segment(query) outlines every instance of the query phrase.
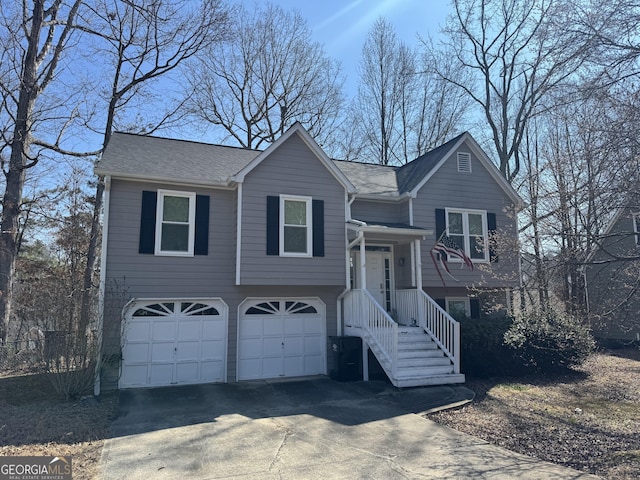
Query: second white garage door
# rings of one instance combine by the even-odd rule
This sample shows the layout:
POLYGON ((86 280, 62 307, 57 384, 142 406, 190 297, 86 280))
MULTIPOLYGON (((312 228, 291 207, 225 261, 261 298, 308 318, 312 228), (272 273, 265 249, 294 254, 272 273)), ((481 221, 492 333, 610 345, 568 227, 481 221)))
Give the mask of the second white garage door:
POLYGON ((306 298, 289 298, 287 299, 247 299, 240 306, 238 342, 238 380, 261 379, 326 374, 326 346, 325 305, 321 300, 306 298))

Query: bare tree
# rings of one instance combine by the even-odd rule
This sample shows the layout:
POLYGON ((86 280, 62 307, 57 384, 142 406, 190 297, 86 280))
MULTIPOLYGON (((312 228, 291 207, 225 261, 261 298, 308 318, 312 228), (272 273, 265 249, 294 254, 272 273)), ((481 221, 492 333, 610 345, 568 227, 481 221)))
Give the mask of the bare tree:
MULTIPOLYGON (((24 186, 28 170, 36 166, 40 159, 39 146, 61 149, 59 141, 67 124, 65 120, 57 133, 49 132, 55 140, 49 143, 34 135, 35 126, 44 119, 37 115, 37 106, 56 77, 59 64, 74 31, 74 22, 83 1, 77 0, 67 3, 62 0, 34 0, 23 2, 21 6, 2 6, 2 56, 3 64, 0 76, 0 90, 2 94, 2 110, 9 120, 2 129, 3 143, 0 147, 0 156, 5 180, 0 227, 0 342, 6 339, 6 328, 10 319, 16 261, 18 254, 21 208, 24 186)), ((72 113, 66 117, 74 117, 72 113)))
POLYGON ((189 88, 193 90, 191 109, 196 117, 224 132, 225 136, 245 148, 260 148, 263 144, 273 142, 290 126, 297 121, 303 124, 320 143, 324 143, 341 111, 343 100, 341 91, 342 81, 338 64, 327 57, 321 45, 311 40, 311 32, 305 20, 296 12, 287 12, 273 4, 250 11, 244 9, 234 16, 233 34, 229 42, 201 52, 199 65, 191 71, 189 88))
POLYGON ((488 124, 498 157, 500 170, 507 180, 513 181, 521 169, 520 151, 528 122, 536 114, 543 99, 570 79, 586 60, 593 36, 574 31, 565 21, 567 17, 566 6, 563 1, 540 0, 454 0, 454 13, 445 30, 448 37, 448 47, 454 52, 460 68, 473 73, 469 80, 452 78, 449 71, 437 69, 441 77, 462 89, 479 107, 488 124))
POLYGON ((398 39, 394 27, 381 17, 374 24, 363 46, 359 72, 360 76, 358 95, 343 127, 342 137, 350 137, 344 156, 362 161, 375 162, 385 165, 407 163, 448 140, 455 133, 459 133, 466 108, 470 102, 457 88, 436 74, 435 64, 455 78, 465 75, 464 71, 452 69, 451 57, 435 50, 429 42, 422 40, 423 50, 421 54, 398 39))
POLYGON ((405 96, 409 94, 409 89, 414 87, 415 83, 412 78, 416 73, 416 67, 407 46, 400 42, 392 25, 383 18, 379 18, 374 24, 363 45, 359 71, 360 78, 356 106, 357 118, 353 121, 361 135, 361 141, 364 146, 365 160, 385 165, 392 163, 405 163, 406 159, 401 159, 402 141, 402 130, 408 126, 409 106, 405 96))
MULTIPOLYGON (((183 2, 168 0, 136 0, 100 1, 93 4, 84 29, 95 37, 97 53, 108 59, 108 68, 103 77, 109 82, 106 98, 107 108, 102 143, 102 151, 106 148, 114 130, 124 126, 127 130, 148 134, 164 126, 181 112, 185 101, 166 102, 165 93, 152 89, 159 86, 158 81, 167 77, 201 50, 225 38, 228 33, 229 11, 221 0, 204 0, 187 4, 183 2), (148 105, 154 101, 159 105, 155 116, 147 119, 142 125, 127 126, 129 107, 134 111, 141 96, 148 105)), ((100 218, 103 205, 104 177, 97 182, 91 231, 83 282, 81 325, 88 325, 93 288, 100 231, 100 218)))

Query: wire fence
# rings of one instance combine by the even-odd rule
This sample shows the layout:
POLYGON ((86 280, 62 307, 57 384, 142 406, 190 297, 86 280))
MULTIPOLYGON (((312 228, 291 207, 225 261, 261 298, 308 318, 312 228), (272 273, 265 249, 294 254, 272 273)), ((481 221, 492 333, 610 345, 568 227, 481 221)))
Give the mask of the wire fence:
POLYGON ((44 360, 44 346, 42 341, 38 340, 21 340, 6 342, 0 345, 0 375, 7 375, 32 372, 37 371, 42 367, 44 360))

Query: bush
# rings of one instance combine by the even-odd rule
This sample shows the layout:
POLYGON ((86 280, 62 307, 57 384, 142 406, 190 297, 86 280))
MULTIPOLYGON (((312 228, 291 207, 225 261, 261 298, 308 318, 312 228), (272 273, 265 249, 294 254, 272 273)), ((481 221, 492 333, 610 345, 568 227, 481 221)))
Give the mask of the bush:
POLYGON ((512 349, 513 353, 520 363, 530 371, 538 373, 549 373, 560 372, 583 363, 595 348, 595 342, 589 328, 575 318, 548 309, 543 311, 536 311, 525 313, 514 320, 504 337, 505 344, 512 349))
POLYGON ((511 326, 513 321, 511 317, 504 315, 489 318, 473 319, 461 319, 461 371, 472 376, 483 377, 511 375, 518 373, 513 356, 513 351, 504 342, 505 335, 511 326))

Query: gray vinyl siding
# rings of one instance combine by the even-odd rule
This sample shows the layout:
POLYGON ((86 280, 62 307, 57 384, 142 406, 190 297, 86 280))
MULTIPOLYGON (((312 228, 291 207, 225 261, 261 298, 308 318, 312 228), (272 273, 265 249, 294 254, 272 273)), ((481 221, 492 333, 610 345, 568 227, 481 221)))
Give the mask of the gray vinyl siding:
POLYGON ((640 333, 640 320, 638 314, 640 310, 640 295, 633 293, 639 275, 640 267, 637 261, 616 260, 606 252, 622 257, 636 257, 640 251, 640 247, 636 244, 632 213, 630 209, 625 209, 611 229, 603 242, 603 248, 596 253, 586 270, 587 274, 587 284, 591 326, 596 337, 602 339, 630 341, 638 341, 640 333))
POLYGON ((345 189, 297 135, 293 135, 245 177, 243 186, 241 256, 241 285, 319 285, 346 286, 345 235, 345 189), (267 197, 281 194, 307 196, 324 202, 324 256, 307 258, 283 257, 266 254, 266 211, 267 197))
POLYGON ((408 201, 404 201, 399 203, 395 202, 389 202, 356 199, 351 206, 351 218, 367 222, 390 223, 402 223, 409 224, 409 212, 408 201))
MULTIPOLYGON (((113 180, 111 185, 107 253, 104 326, 104 354, 118 356, 120 352, 122 307, 131 299, 176 299, 221 297, 229 307, 227 374, 227 381, 235 381, 236 375, 238 306, 247 297, 273 298, 290 297, 319 297, 326 305, 327 335, 337 335, 337 298, 343 287, 291 286, 235 286, 236 227, 236 191, 230 190, 195 188, 158 184, 113 180), (209 254, 205 256, 183 257, 167 257, 138 253, 142 190, 156 190, 161 188, 193 192, 210 196, 209 254)), ((107 389, 118 381, 111 374, 104 384, 107 389)))
MULTIPOLYGON (((429 252, 436 242, 435 234, 436 230, 435 213, 436 208, 450 208, 480 210, 496 214, 498 236, 509 238, 511 243, 517 239, 517 222, 514 214, 512 201, 466 145, 462 144, 458 151, 471 152, 472 173, 458 173, 457 168, 457 152, 453 152, 448 159, 426 184, 420 189, 413 203, 414 224, 434 231, 434 236, 422 242, 423 286, 428 287, 442 287, 442 283, 437 273, 429 252)), ((475 270, 471 273, 467 268, 461 269, 458 264, 450 263, 452 273, 461 285, 474 285, 481 288, 494 287, 515 287, 519 285, 519 267, 516 246, 503 241, 503 246, 498 249, 499 261, 494 263, 477 263, 475 270)), ((443 273, 444 279, 447 285, 456 285, 455 281, 443 273)))

